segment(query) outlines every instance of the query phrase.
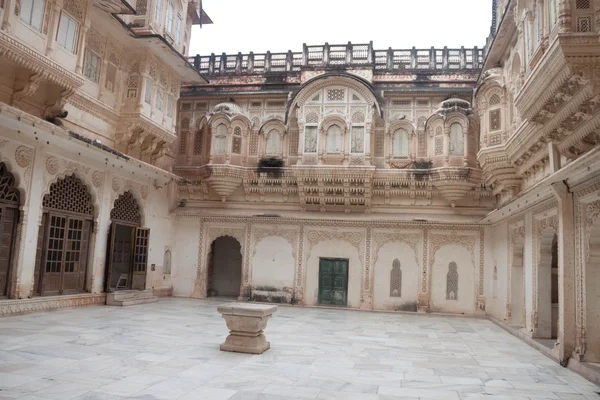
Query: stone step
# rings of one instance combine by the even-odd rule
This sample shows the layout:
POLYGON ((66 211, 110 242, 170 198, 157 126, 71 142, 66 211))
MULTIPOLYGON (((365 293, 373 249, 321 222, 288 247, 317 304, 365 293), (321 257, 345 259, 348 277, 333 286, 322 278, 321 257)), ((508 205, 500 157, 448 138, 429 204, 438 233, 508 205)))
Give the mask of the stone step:
POLYGON ((124 300, 121 301, 117 300, 112 300, 107 298, 107 305, 112 306, 129 306, 154 303, 158 302, 158 297, 144 298, 140 299, 124 300))
POLYGON ((154 297, 151 288, 146 290, 134 290, 118 291, 111 293, 107 294, 107 299, 106 304, 109 305, 123 306, 140 304, 153 303, 158 301, 158 297, 154 297))

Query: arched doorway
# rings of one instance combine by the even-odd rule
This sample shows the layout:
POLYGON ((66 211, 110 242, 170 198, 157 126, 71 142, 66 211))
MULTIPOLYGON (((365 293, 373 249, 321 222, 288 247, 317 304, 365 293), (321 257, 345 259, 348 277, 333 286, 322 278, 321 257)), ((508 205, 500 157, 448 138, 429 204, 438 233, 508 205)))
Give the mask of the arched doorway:
MULTIPOLYGON (((558 266, 558 237, 553 229, 547 229, 541 232, 539 255, 539 259, 537 269, 537 297, 536 301, 537 315, 537 322, 534 328, 533 337, 541 339, 556 339, 558 327, 558 266)), ((549 345, 553 346, 550 342, 549 345)))
POLYGON ((524 304, 525 299, 524 294, 524 240, 522 237, 518 237, 513 240, 512 246, 510 278, 510 314, 511 316, 508 322, 510 325, 518 327, 524 327, 525 316, 524 313, 524 304))
POLYGON ((130 191, 126 191, 117 198, 111 211, 111 228, 109 232, 108 248, 107 253, 106 284, 105 291, 110 292, 121 290, 144 290, 146 286, 147 265, 148 253, 149 229, 140 227, 142 223, 140 208, 138 202, 130 191))
POLYGON ((15 241, 17 224, 18 220, 20 200, 19 192, 15 185, 15 181, 14 177, 8 170, 4 163, 0 163, 0 296, 8 296, 9 284, 11 277, 12 269, 13 249, 15 241))
POLYGON ((37 279, 36 292, 41 295, 53 295, 78 293, 84 291, 89 248, 89 241, 93 220, 94 211, 91 196, 83 182, 75 176, 71 175, 57 181, 50 186, 50 192, 43 197, 43 209, 42 226, 38 243, 38 257, 36 257, 36 268, 35 275, 37 279))
POLYGON ((208 256, 207 281, 207 296, 233 296, 238 297, 240 294, 242 271, 242 262, 241 245, 235 238, 228 236, 221 236, 212 242, 208 256))

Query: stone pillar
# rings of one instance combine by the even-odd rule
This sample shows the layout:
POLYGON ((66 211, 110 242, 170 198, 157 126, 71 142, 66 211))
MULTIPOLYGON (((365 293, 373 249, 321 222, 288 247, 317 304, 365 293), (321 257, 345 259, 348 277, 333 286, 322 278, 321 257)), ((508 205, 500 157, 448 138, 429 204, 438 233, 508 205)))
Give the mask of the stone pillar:
POLYGON ((81 32, 78 43, 77 48, 77 54, 76 73, 81 75, 84 61, 84 56, 86 39, 89 27, 86 23, 81 26, 81 32))
POLYGON ((59 18, 61 9, 57 2, 53 2, 47 5, 51 8, 51 14, 48 29, 47 41, 46 45, 45 54, 49 57, 51 57, 53 52, 56 45, 55 34, 57 26, 59 22, 59 18))
POLYGON ((373 308, 372 296, 373 290, 372 279, 371 250, 372 234, 372 230, 371 226, 366 228, 365 251, 365 256, 363 276, 363 286, 361 298, 361 302, 359 308, 362 310, 372 310, 373 308))
POLYGON ((420 313, 429 312, 430 301, 429 278, 431 274, 429 270, 430 266, 429 251, 429 239, 428 230, 426 227, 423 231, 423 235, 422 264, 420 267, 419 282, 420 288, 418 298, 418 306, 417 311, 420 313))
POLYGON ((568 33, 572 31, 571 10, 571 0, 559 0, 558 21, 558 25, 559 33, 568 33))
POLYGON ((533 332, 533 305, 535 300, 533 297, 533 250, 534 246, 533 239, 533 220, 532 216, 529 212, 525 217, 525 234, 524 241, 523 264, 523 312, 522 316, 523 322, 523 330, 530 334, 533 332))
POLYGON ((94 241, 91 244, 93 250, 92 257, 92 261, 88 266, 91 270, 89 286, 91 293, 102 293, 104 290, 105 269, 109 267, 106 263, 106 254, 108 247, 108 236, 111 224, 110 215, 113 205, 111 200, 112 186, 112 176, 105 174, 98 200, 99 212, 96 220, 98 221, 95 234, 93 236, 94 241))
POLYGON ((550 173, 554 173, 561 169, 561 155, 556 144, 553 142, 549 142, 548 144, 548 148, 550 168, 550 173))
POLYGON ((9 32, 10 34, 12 31, 12 25, 18 17, 18 13, 17 15, 15 7, 16 0, 4 0, 4 9, 1 27, 1 29, 9 32))
POLYGON ((444 166, 448 166, 449 164, 449 153, 450 133, 450 127, 444 127, 443 142, 443 150, 444 162, 444 166))
POLYGON ((558 319, 559 320, 558 331, 558 357, 561 365, 566 366, 569 358, 572 354, 575 348, 576 336, 576 327, 575 308, 576 300, 574 262, 575 258, 574 250, 575 246, 574 239, 574 209, 573 196, 565 182, 557 182, 551 185, 553 192, 558 202, 558 277, 559 302, 558 319))
POLYGON ((16 272, 17 270, 17 285, 15 293, 15 297, 20 298, 32 297, 35 279, 34 275, 36 260, 38 234, 42 218, 42 200, 44 176, 45 160, 45 154, 39 149, 35 149, 35 155, 33 159, 33 167, 27 203, 23 208, 24 219, 22 223, 22 231, 20 243, 22 244, 18 250, 16 272))

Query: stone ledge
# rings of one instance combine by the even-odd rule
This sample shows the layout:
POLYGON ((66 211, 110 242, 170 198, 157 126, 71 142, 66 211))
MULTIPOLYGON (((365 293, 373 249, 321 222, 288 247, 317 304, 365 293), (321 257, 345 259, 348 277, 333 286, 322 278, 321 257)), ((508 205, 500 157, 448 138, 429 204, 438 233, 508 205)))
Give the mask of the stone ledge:
POLYGON ((57 296, 39 297, 28 299, 0 300, 0 316, 14 315, 65 308, 92 305, 104 305, 106 302, 106 293, 96 294, 89 294, 81 294, 57 296))

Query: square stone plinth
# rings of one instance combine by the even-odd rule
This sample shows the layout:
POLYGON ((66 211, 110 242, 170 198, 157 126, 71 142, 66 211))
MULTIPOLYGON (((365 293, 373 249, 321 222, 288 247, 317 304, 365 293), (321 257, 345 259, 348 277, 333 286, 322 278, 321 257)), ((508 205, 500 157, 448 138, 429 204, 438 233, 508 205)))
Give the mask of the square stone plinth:
POLYGON ((268 319, 277 309, 277 306, 247 303, 227 303, 217 307, 217 310, 225 320, 230 333, 223 344, 220 345, 220 350, 253 354, 260 354, 270 348, 270 343, 266 341, 263 331, 266 327, 268 319))

